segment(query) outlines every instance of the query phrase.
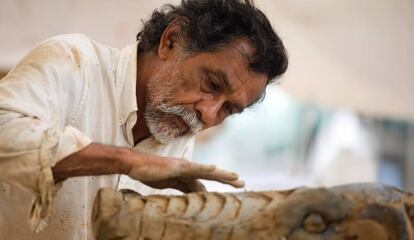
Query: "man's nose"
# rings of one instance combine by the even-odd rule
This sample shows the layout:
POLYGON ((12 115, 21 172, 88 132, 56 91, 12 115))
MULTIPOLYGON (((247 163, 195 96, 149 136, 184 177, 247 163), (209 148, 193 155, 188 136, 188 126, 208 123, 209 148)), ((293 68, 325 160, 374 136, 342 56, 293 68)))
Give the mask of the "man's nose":
POLYGON ((220 121, 220 116, 219 118, 220 110, 224 102, 224 99, 218 98, 214 98, 216 99, 202 100, 196 104, 195 108, 196 110, 200 116, 200 120, 204 123, 205 128, 207 128, 215 125, 219 123, 220 121))

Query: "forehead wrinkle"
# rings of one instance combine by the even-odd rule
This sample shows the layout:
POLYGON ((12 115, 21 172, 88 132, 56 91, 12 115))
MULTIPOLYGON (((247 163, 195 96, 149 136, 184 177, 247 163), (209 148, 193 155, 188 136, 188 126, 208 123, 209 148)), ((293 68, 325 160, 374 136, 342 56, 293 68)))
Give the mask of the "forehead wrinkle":
POLYGON ((250 66, 251 59, 249 55, 246 50, 242 47, 234 46, 235 45, 230 45, 229 47, 237 52, 241 57, 240 59, 242 60, 243 65, 245 65, 249 73, 251 70, 249 64, 250 66))

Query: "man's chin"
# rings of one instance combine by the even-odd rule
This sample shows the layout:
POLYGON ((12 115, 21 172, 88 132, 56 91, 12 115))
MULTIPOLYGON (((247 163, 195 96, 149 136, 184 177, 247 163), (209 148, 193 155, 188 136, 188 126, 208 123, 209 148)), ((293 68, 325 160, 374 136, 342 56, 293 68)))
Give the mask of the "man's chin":
POLYGON ((161 130, 154 127, 152 130, 151 127, 149 129, 153 137, 158 143, 163 144, 168 144, 172 142, 179 137, 179 133, 175 133, 171 131, 166 132, 165 130, 161 130))
POLYGON ((151 134, 156 141, 161 144, 168 144, 172 142, 178 138, 185 136, 189 136, 194 135, 193 133, 185 122, 180 118, 183 123, 176 122, 160 121, 153 118, 146 118, 146 122, 149 130, 151 134))

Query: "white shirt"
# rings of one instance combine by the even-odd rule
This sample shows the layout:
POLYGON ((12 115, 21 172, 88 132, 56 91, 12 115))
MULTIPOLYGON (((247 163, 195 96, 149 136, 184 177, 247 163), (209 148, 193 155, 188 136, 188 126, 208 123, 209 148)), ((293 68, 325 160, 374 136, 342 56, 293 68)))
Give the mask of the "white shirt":
POLYGON ((190 159, 194 142, 194 137, 182 137, 168 145, 160 145, 150 137, 134 147, 132 128, 137 121, 136 84, 136 75, 137 43, 127 47, 121 51, 99 44, 79 33, 54 37, 42 43, 35 48, 14 68, 0 82, 0 239, 17 239, 21 240, 54 239, 93 239, 90 223, 93 197, 100 187, 129 188, 144 194, 152 194, 157 192, 126 176, 114 175, 70 178, 61 184, 54 185, 51 167, 64 158, 93 142, 133 148, 165 156, 180 157, 190 159))

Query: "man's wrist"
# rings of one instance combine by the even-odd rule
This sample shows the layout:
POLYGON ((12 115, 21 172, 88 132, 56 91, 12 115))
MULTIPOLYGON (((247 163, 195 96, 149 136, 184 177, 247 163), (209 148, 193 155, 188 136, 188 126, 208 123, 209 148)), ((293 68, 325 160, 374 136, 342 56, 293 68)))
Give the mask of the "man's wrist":
POLYGON ((114 147, 115 149, 113 158, 118 166, 118 173, 121 174, 128 174, 130 171, 132 167, 132 166, 130 163, 131 156, 133 153, 134 152, 130 149, 123 147, 114 147))

